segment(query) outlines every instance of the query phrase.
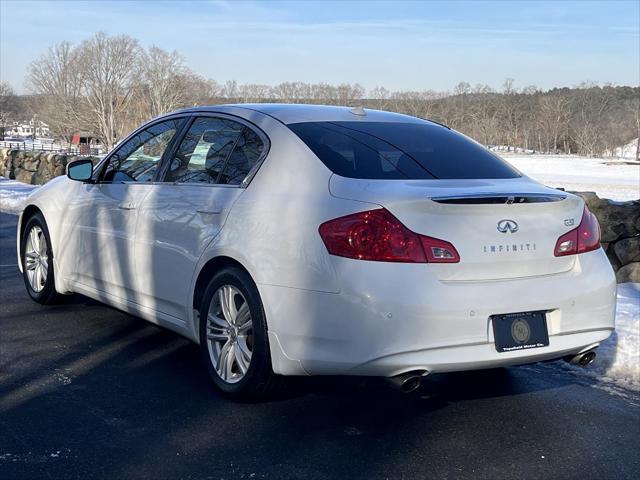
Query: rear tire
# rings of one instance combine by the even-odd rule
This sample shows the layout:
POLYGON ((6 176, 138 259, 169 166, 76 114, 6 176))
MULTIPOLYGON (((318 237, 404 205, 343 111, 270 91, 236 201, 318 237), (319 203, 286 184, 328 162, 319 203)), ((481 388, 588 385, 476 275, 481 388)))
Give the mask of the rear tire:
POLYGON ((28 219, 22 232, 21 241, 21 258, 23 273, 23 278, 29 296, 38 303, 46 305, 55 303, 58 297, 58 293, 55 288, 53 256, 50 237, 46 222, 41 213, 36 213, 28 219))
POLYGON ((252 400, 263 399, 272 395, 278 388, 282 377, 275 375, 272 369, 266 322, 263 306, 256 286, 248 274, 237 267, 228 267, 214 274, 206 289, 199 309, 200 321, 199 331, 201 353, 211 377, 217 387, 225 394, 237 400, 252 400))

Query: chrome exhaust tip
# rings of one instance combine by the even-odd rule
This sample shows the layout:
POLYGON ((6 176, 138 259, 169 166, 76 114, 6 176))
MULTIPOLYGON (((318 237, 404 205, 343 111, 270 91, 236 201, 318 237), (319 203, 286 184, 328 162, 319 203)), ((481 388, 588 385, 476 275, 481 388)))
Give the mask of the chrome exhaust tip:
POLYGON ((569 363, 583 367, 583 368, 588 366, 593 363, 596 357, 596 352, 592 350, 586 352, 580 353, 576 355, 565 357, 565 361, 569 362, 569 363))
POLYGON ((578 361, 579 366, 585 367, 593 363, 596 357, 596 353, 594 351, 590 351, 581 355, 578 361))
POLYGON ((414 371, 391 377, 386 379, 387 383, 394 388, 404 393, 410 393, 415 391, 421 386, 422 378, 426 373, 425 371, 414 371))

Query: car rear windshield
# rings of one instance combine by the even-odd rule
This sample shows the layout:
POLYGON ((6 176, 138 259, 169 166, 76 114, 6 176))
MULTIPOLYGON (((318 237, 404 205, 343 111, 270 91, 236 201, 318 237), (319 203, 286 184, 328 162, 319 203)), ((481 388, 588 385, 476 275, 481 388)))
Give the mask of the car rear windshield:
POLYGON ((345 177, 365 179, 503 179, 520 177, 519 172, 484 147, 462 135, 445 127, 426 122, 422 123, 348 122, 307 122, 287 125, 318 157, 334 173, 345 177))

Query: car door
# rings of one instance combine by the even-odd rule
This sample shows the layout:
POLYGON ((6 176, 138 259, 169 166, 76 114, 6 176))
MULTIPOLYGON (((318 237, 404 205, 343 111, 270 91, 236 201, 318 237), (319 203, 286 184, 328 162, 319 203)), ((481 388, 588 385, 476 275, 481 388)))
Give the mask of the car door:
POLYGON ((233 204, 244 190, 243 181, 256 169, 266 152, 267 138, 254 127, 234 117, 220 115, 194 118, 190 126, 170 157, 165 159, 163 182, 153 185, 140 208, 135 240, 135 248, 137 289, 141 304, 175 318, 179 323, 188 318, 191 283, 197 263, 206 248, 220 231, 233 204))
POLYGON ((124 301, 137 301, 134 288, 135 266, 133 238, 137 220, 137 210, 158 175, 162 157, 186 119, 182 117, 159 122, 138 131, 117 148, 100 167, 96 173, 95 182, 83 184, 68 206, 68 213, 65 218, 70 234, 63 248, 69 248, 74 260, 70 281, 81 291, 95 292, 107 302, 112 296, 124 301))

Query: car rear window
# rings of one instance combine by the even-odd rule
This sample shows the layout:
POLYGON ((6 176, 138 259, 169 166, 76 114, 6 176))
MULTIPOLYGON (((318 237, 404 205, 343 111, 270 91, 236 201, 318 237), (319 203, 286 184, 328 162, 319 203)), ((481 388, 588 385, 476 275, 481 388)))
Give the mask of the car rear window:
POLYGON ((445 127, 426 122, 422 123, 348 122, 307 122, 287 125, 319 158, 332 172, 345 177, 367 179, 503 179, 520 177, 520 173, 504 161, 479 144, 464 136, 445 127))

